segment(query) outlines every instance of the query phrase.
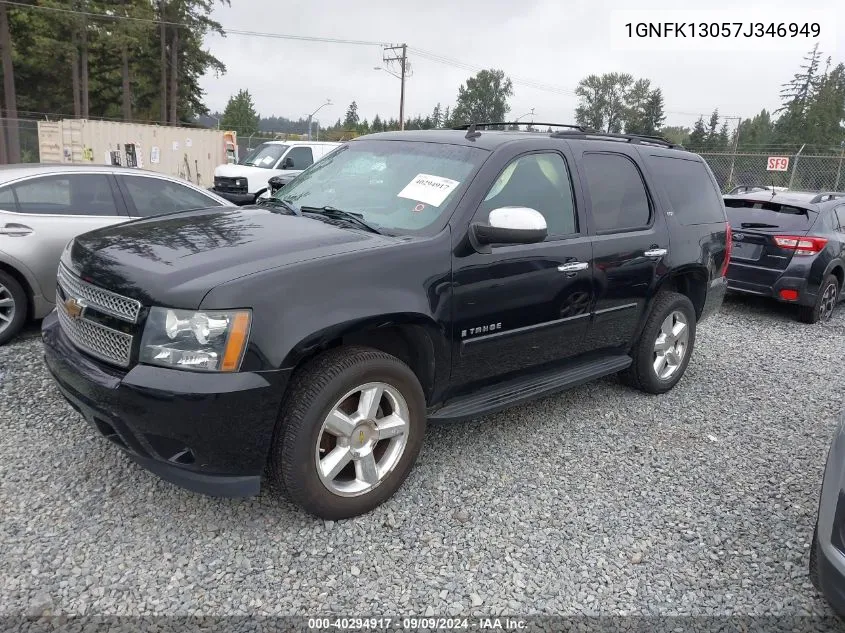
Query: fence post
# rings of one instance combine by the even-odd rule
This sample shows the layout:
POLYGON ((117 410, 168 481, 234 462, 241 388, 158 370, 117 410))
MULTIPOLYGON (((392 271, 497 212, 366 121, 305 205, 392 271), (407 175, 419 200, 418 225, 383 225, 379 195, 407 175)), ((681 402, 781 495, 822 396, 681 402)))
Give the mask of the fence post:
POLYGON ((838 165, 836 181, 834 185, 834 191, 839 191, 839 182, 842 169, 843 159, 845 156, 845 140, 840 143, 841 149, 840 157, 838 165))
POLYGON ((793 168, 790 177, 788 185, 788 189, 792 189, 793 182, 798 162, 800 155, 804 148, 806 144, 802 144, 802 145, 795 157, 795 160, 793 164, 793 168))

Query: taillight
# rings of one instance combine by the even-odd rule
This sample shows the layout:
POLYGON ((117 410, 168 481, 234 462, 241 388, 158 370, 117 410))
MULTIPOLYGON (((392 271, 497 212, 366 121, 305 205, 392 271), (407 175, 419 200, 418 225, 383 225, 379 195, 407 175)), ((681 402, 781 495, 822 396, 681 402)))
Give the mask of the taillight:
POLYGON ((773 237, 776 245, 783 249, 794 251, 794 255, 814 255, 822 251, 828 242, 827 238, 802 236, 779 235, 773 237))
POLYGON ((732 250, 732 230, 730 224, 726 222, 726 244, 725 255, 722 267, 721 274, 722 277, 726 277, 730 261, 732 250))

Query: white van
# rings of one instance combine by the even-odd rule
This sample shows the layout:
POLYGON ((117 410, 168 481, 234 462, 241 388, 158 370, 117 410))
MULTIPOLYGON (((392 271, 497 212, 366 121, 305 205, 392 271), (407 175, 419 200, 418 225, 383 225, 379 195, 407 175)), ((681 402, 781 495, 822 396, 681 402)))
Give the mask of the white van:
POLYGON ((294 176, 342 144, 331 142, 291 141, 267 141, 249 152, 238 164, 224 164, 217 167, 214 173, 214 193, 236 204, 252 204, 260 196, 268 190, 268 180, 275 176, 294 176))

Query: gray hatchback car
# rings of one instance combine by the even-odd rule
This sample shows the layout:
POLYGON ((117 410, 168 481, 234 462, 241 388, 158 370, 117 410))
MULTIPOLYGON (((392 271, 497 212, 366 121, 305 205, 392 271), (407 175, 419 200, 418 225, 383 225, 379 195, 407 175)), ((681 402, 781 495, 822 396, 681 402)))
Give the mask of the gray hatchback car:
POLYGON ((65 245, 77 235, 106 226, 138 218, 183 210, 234 205, 209 191, 180 179, 140 169, 90 165, 33 164, 0 166, 0 345, 11 340, 29 319, 43 318, 55 307, 57 265, 65 245))

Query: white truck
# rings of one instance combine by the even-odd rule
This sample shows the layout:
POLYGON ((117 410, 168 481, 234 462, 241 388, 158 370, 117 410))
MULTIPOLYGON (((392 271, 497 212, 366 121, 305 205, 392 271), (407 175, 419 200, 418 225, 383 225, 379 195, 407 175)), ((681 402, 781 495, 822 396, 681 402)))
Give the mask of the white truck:
POLYGON ((211 190, 218 195, 238 205, 252 204, 269 189, 268 179, 278 176, 294 176, 342 144, 331 142, 294 141, 268 141, 260 145, 246 155, 239 163, 219 165, 214 172, 214 185, 211 190))

